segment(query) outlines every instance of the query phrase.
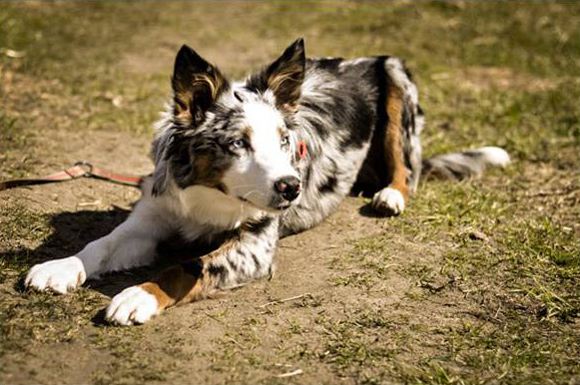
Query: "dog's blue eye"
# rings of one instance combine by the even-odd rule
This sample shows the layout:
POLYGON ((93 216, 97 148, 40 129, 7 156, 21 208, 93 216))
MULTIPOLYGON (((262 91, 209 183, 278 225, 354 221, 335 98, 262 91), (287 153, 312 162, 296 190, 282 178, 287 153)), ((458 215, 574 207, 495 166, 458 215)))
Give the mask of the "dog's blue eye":
POLYGON ((232 142, 231 146, 236 149, 243 149, 247 147, 247 145, 246 141, 242 139, 239 139, 232 142))
POLYGON ((281 139, 281 146, 287 146, 289 143, 289 138, 290 137, 286 136, 281 139))

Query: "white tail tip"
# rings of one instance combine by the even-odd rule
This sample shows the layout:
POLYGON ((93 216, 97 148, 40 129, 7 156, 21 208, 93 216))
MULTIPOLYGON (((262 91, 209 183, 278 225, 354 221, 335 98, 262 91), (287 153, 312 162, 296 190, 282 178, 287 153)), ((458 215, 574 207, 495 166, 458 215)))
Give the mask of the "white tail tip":
POLYGON ((501 148, 497 147, 489 146, 491 147, 485 147, 475 150, 482 154, 487 164, 494 166, 504 167, 508 165, 511 161, 509 156, 507 152, 501 148))

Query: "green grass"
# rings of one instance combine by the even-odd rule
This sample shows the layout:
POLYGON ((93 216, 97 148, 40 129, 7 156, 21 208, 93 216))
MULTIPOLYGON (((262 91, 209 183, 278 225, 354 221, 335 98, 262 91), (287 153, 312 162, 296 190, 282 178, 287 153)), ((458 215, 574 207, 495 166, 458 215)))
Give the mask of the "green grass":
POLYGON ((79 346, 95 355, 98 366, 86 380, 98 384, 120 383, 235 382, 276 383, 320 382, 438 384, 567 384, 578 380, 580 291, 578 206, 580 199, 578 160, 580 113, 577 104, 580 97, 580 42, 577 31, 580 7, 566 2, 433 2, 372 3, 274 2, 257 6, 243 3, 41 3, 2 3, 0 34, 2 179, 33 175, 47 163, 40 154, 56 130, 89 133, 94 130, 123 131, 147 137, 168 92, 174 52, 185 42, 236 78, 273 59, 295 38, 305 36, 308 55, 350 57, 389 54, 405 58, 419 85, 428 123, 423 136, 425 156, 486 145, 506 147, 515 162, 505 170, 493 170, 480 180, 459 183, 423 182, 405 214, 392 220, 353 218, 360 226, 381 229, 359 239, 346 239, 316 261, 329 270, 324 289, 296 301, 261 308, 215 301, 205 310, 196 307, 179 326, 160 322, 133 329, 111 328, 93 324, 91 319, 108 301, 89 287, 65 297, 20 290, 19 279, 40 256, 34 249, 48 242, 47 257, 66 250, 67 234, 55 234, 50 210, 31 209, 17 192, 3 193, 0 274, 3 371, 29 373, 32 379, 48 370, 45 366, 27 366, 30 359, 79 346), (304 374, 284 379, 275 375, 303 368, 304 374))
POLYGON ((79 130, 94 129, 125 130, 136 132, 150 132, 150 127, 160 106, 159 87, 166 77, 158 76, 130 76, 117 65, 123 53, 131 50, 133 42, 139 34, 157 22, 157 15, 147 10, 107 2, 84 4, 64 4, 60 6, 46 6, 30 4, 7 4, 3 6, 1 29, 3 48, 17 51, 24 55, 22 59, 13 59, 5 55, 2 58, 2 69, 5 73, 14 71, 16 79, 26 82, 27 88, 19 100, 9 100, 10 112, 26 126, 36 126, 42 120, 46 128, 79 130), (118 108, 110 101, 116 95, 124 102, 118 108), (134 103, 139 103, 141 107, 138 111, 133 108, 134 103), (37 104, 40 97, 42 108, 37 104))
MULTIPOLYGON (((435 384, 504 382, 509 383, 541 383, 548 372, 557 384, 577 372, 575 357, 578 350, 578 341, 575 332, 580 314, 580 301, 577 294, 580 283, 578 236, 572 229, 576 224, 558 216, 558 209, 551 219, 540 211, 550 206, 536 205, 537 213, 514 203, 517 199, 512 191, 484 185, 483 181, 453 185, 437 183, 428 186, 429 191, 413 201, 413 207, 403 220, 392 222, 382 237, 357 240, 348 255, 339 258, 339 270, 361 269, 347 275, 340 273, 334 281, 353 288, 362 287, 367 290, 394 275, 385 275, 385 266, 398 264, 397 273, 416 283, 407 293, 407 298, 427 309, 436 297, 444 298, 458 292, 477 308, 469 311, 477 320, 444 329, 441 356, 407 370, 399 369, 399 375, 408 382, 435 384), (393 257, 393 236, 400 228, 410 238, 420 237, 424 242, 435 239, 449 246, 438 265, 393 257), (483 239, 473 237, 474 231, 484 234, 483 239)), ((564 186, 574 183, 571 179, 560 181, 564 186)), ((356 356, 349 358, 351 364, 357 361, 356 356)), ((348 340, 344 335, 338 340, 348 340)), ((360 310, 368 308, 361 304, 360 310)))
POLYGON ((13 277, 24 272, 24 269, 32 262, 29 257, 29 253, 26 247, 31 244, 40 243, 50 235, 51 231, 48 218, 44 216, 40 213, 29 210, 23 205, 18 204, 9 207, 4 205, 2 208, 2 231, 0 234, 0 242, 3 252, 7 251, 5 246, 10 245, 14 253, 6 253, 0 260, 0 282, 4 282, 9 277, 13 277))

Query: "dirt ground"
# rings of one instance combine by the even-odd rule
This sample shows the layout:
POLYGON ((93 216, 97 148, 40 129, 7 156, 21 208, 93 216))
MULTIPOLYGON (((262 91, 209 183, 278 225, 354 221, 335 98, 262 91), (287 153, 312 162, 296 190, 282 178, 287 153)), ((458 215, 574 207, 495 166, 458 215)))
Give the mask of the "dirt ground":
POLYGON ((306 36, 307 48, 317 56, 390 53, 407 57, 420 83, 429 123, 424 138, 427 155, 485 144, 501 145, 509 151, 515 163, 507 169, 490 172, 480 180, 457 183, 424 181, 406 213, 396 218, 375 218, 364 209, 369 200, 356 197, 346 199, 337 212, 311 231, 282 239, 277 256, 277 273, 272 280, 259 281, 216 298, 171 309, 141 327, 113 327, 103 322, 102 311, 111 297, 129 285, 144 282, 173 260, 171 250, 163 250, 161 265, 107 276, 65 296, 23 290, 22 279, 33 263, 68 256, 121 223, 141 194, 137 189, 92 179, 3 191, 1 197, 1 383, 6 384, 128 384, 283 383, 570 384, 579 383, 578 212, 580 197, 578 162, 579 39, 573 25, 580 13, 576 8, 560 3, 493 7, 465 2, 413 5, 406 2, 367 5, 318 3, 298 5, 228 3, 222 8, 209 4, 56 4, 30 3, 3 4, 2 81, 2 179, 48 174, 84 159, 119 173, 146 174, 153 170, 148 155, 153 123, 168 93, 173 56, 182 42, 195 43, 202 54, 237 76, 273 58, 298 34, 306 36), (398 32, 399 39, 377 39, 398 32))

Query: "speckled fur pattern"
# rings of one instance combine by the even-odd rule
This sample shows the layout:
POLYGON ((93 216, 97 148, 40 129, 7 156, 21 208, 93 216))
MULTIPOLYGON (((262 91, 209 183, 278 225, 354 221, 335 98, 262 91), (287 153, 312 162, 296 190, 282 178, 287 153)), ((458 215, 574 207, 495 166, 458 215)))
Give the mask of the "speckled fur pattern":
MULTIPOLYGON (((113 299, 106 312, 108 321, 122 325, 143 323, 169 306, 209 297, 217 292, 239 286, 260 278, 272 276, 277 242, 280 237, 311 228, 331 214, 345 197, 351 193, 374 197, 372 206, 381 214, 399 214, 404 210, 408 195, 416 191, 422 167, 420 135, 424 122, 416 87, 401 59, 385 56, 349 60, 338 58, 306 59, 301 38, 286 49, 280 58, 242 81, 230 82, 220 71, 185 45, 177 55, 172 81, 173 95, 158 125, 152 148, 155 171, 143 184, 143 196, 128 219, 110 234, 89 244, 75 256, 34 266, 26 278, 26 285, 41 290, 47 289, 62 293, 104 273, 142 266, 155 260, 157 244, 177 234, 190 241, 220 241, 221 245, 215 251, 165 271, 158 279, 124 290, 113 299), (308 149, 305 157, 299 157, 297 151, 300 143, 308 149)), ((465 164, 452 170, 459 174, 491 164, 505 163, 501 149, 444 156, 428 164, 430 170, 465 164)))

